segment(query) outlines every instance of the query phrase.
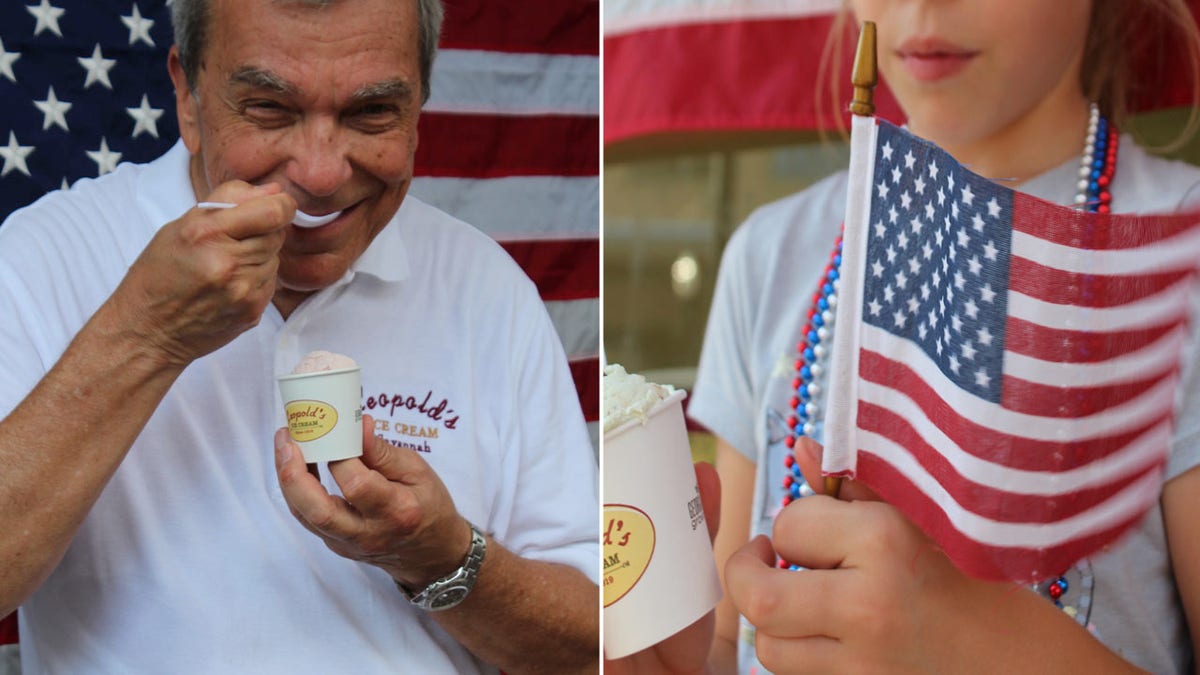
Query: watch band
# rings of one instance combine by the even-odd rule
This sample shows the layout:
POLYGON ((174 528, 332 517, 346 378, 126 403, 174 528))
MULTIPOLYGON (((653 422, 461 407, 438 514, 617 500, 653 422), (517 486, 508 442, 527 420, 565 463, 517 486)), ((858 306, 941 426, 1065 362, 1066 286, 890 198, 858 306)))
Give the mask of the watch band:
POLYGON ((420 591, 411 592, 397 581, 396 585, 405 595, 412 604, 427 611, 438 611, 452 608, 463 602, 475 585, 486 551, 486 538, 478 528, 470 524, 472 537, 469 549, 462 565, 452 573, 433 582, 420 591))

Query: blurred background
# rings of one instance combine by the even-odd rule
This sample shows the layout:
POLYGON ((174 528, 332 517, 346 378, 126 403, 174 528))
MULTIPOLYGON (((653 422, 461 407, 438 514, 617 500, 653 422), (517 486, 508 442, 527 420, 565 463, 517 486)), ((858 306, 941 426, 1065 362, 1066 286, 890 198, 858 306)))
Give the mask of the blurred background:
MULTIPOLYGON (((834 111, 846 106, 831 100, 818 68, 839 2, 835 0, 604 0, 604 51, 603 334, 606 359, 656 381, 691 390, 720 259, 731 232, 757 207, 803 189, 848 165, 848 145, 837 129, 834 111)), ((1147 74, 1141 110, 1131 129, 1144 146, 1164 145, 1188 124, 1191 98, 1186 83, 1166 81, 1171 48, 1162 46, 1144 56, 1147 74)), ((831 78, 843 97, 850 95, 849 72, 855 35, 847 32, 843 54, 831 53, 831 78)), ((694 458, 711 462, 715 442, 701 427, 689 423, 694 458)), ((904 118, 884 85, 875 92, 879 115, 895 122, 904 118)), ((1200 165, 1200 139, 1194 138, 1184 146, 1164 154, 1200 165)), ((1195 14, 1200 2, 1189 2, 1195 14)))

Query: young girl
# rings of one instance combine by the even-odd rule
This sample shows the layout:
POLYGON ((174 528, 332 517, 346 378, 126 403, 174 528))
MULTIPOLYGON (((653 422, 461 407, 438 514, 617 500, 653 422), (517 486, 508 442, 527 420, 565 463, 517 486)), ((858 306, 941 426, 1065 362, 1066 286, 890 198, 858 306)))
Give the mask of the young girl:
MULTIPOLYGON (((1199 379, 1190 374, 1160 503, 1120 542, 1035 589, 972 580, 961 574, 895 508, 865 498, 863 486, 844 486, 841 501, 821 496, 801 498, 780 509, 791 454, 812 484, 819 487, 820 415, 798 441, 790 424, 798 338, 845 213, 846 176, 840 174, 755 212, 730 241, 723 261, 689 413, 718 435, 717 466, 721 484, 720 528, 715 548, 727 595, 718 608, 709 664, 714 672, 733 671, 736 646, 741 672, 778 672, 1121 672, 1140 668, 1160 673, 1192 670, 1200 631, 1200 401, 1199 379), (776 554, 810 570, 795 572, 776 568, 776 554)), ((937 143, 974 171, 1051 202, 1123 212, 1163 213, 1200 204, 1200 169, 1151 157, 1127 135, 1120 136, 1114 153, 1105 145, 1105 127, 1124 124, 1134 80, 1124 38, 1134 24, 1141 35, 1184 36, 1177 76, 1194 80, 1198 48, 1195 28, 1184 0, 851 0, 855 19, 877 22, 879 70, 905 111, 910 131, 937 143), (1081 175, 1081 154, 1103 159, 1106 187, 1097 190, 1081 175)), ((712 629, 702 622, 652 649, 610 666, 610 672, 634 669, 683 672, 702 669, 712 629)))

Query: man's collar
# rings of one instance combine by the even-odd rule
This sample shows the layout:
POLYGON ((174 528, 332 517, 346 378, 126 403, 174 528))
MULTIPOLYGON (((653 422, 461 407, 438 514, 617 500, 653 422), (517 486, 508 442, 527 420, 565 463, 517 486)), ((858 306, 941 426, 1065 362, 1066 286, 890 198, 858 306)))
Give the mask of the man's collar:
POLYGON ((387 224, 375 237, 366 250, 351 267, 354 272, 371 275, 385 282, 402 282, 409 274, 409 261, 401 232, 403 220, 411 216, 412 207, 411 203, 412 197, 407 197, 402 203, 398 211, 387 224))
POLYGON ((189 176, 189 152, 181 139, 164 154, 147 165, 137 178, 137 199, 140 209, 156 229, 180 217, 195 204, 196 200, 189 176))

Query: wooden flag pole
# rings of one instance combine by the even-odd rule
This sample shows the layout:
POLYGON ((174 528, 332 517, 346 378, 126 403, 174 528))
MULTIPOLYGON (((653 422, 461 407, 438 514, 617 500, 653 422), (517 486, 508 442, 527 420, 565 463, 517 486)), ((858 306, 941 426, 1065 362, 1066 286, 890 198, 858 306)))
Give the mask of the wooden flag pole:
MULTIPOLYGON (((855 58, 851 80, 853 87, 853 96, 848 108, 853 115, 864 116, 873 116, 875 112, 873 97, 873 91, 878 82, 876 50, 876 27, 874 22, 866 21, 862 25, 855 58)), ((839 496, 842 480, 841 476, 826 476, 823 481, 824 493, 835 498, 839 496)))

